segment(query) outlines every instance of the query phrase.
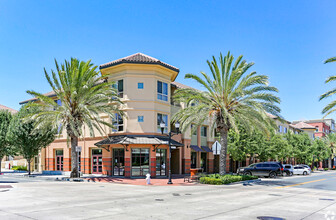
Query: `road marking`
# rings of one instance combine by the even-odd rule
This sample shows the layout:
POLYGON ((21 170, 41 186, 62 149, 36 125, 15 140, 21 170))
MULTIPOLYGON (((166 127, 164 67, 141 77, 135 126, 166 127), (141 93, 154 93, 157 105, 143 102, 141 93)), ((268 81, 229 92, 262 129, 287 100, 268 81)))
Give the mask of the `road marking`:
POLYGON ((278 189, 290 187, 302 185, 310 183, 322 181, 327 179, 318 179, 320 180, 316 180, 305 182, 300 183, 291 185, 276 187, 276 189, 278 189))

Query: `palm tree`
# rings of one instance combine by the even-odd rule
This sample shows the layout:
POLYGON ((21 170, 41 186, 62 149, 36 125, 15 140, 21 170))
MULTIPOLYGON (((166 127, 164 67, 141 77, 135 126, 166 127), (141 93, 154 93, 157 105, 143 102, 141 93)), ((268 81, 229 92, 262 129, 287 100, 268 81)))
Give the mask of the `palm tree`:
POLYGON ((51 70, 51 77, 44 68, 46 79, 52 88, 58 102, 55 99, 31 90, 26 92, 38 98, 37 102, 30 103, 27 107, 36 106, 40 111, 32 116, 36 121, 36 126, 42 126, 51 122, 56 129, 60 132, 65 129, 67 134, 67 138, 71 143, 71 162, 72 168, 71 177, 79 177, 78 166, 78 159, 76 149, 78 145, 78 140, 83 134, 84 125, 89 131, 91 136, 95 135, 94 130, 98 131, 103 137, 106 133, 104 126, 112 127, 112 124, 105 121, 100 117, 102 113, 109 116, 110 118, 114 118, 115 113, 123 115, 122 111, 119 110, 122 103, 118 97, 117 91, 113 87, 113 82, 107 82, 97 69, 97 67, 92 64, 90 60, 86 62, 80 61, 72 57, 70 62, 66 61, 60 67, 55 59, 56 71, 51 70))
MULTIPOLYGON (((322 114, 326 115, 323 117, 325 117, 332 113, 336 111, 336 107, 335 109, 336 104, 336 100, 335 100, 330 103, 322 110, 322 114)), ((320 101, 333 95, 336 93, 336 88, 333 89, 321 95, 319 98, 320 101)), ((329 76, 325 82, 327 85, 327 83, 336 81, 336 76, 329 76)), ((336 62, 336 57, 333 57, 328 59, 324 61, 325 65, 327 63, 336 62)))
POLYGON ((208 119, 212 131, 215 127, 220 136, 220 142, 222 147, 220 153, 220 175, 225 174, 226 168, 227 146, 228 142, 227 138, 229 129, 233 129, 238 133, 238 123, 250 131, 254 128, 261 129, 269 134, 269 127, 274 124, 271 118, 265 113, 267 112, 279 117, 280 108, 276 105, 280 103, 279 98, 272 93, 279 92, 277 88, 268 85, 268 77, 264 75, 259 75, 254 71, 248 74, 246 73, 255 63, 248 63, 244 60, 242 55, 237 58, 234 63, 234 57, 229 53, 224 57, 220 53, 219 62, 213 57, 212 61, 207 61, 209 67, 212 75, 201 72, 202 77, 192 74, 186 74, 185 78, 194 80, 206 89, 202 91, 187 88, 177 90, 174 95, 175 100, 186 104, 185 108, 181 109, 173 116, 172 120, 181 122, 181 130, 185 130, 192 125, 190 124, 201 125, 208 119))
POLYGON ((328 159, 328 168, 332 168, 333 164, 333 160, 336 154, 336 135, 335 133, 332 133, 328 134, 325 138, 326 143, 330 148, 331 154, 329 158, 328 159))

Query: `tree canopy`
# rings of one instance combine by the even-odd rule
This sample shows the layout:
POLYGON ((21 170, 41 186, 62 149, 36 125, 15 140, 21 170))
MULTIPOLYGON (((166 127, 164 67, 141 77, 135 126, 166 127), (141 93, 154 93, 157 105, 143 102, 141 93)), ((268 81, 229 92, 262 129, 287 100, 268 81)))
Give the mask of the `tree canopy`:
POLYGON ((28 109, 22 108, 14 117, 11 121, 9 125, 8 133, 6 138, 8 142, 13 148, 17 155, 21 155, 27 160, 28 164, 28 170, 30 175, 30 164, 33 158, 38 155, 39 151, 43 148, 50 144, 55 139, 56 131, 51 125, 46 124, 37 128, 33 119, 27 119, 27 115, 31 114, 34 110, 35 113, 38 110, 35 108, 28 109))
MULTIPOLYGON (((10 122, 12 119, 12 115, 9 111, 5 110, 0 110, 0 164, 2 159, 2 158, 7 155, 13 154, 12 148, 10 146, 6 138, 7 133, 10 122)), ((0 172, 1 170, 1 163, 0 165, 0 172)))

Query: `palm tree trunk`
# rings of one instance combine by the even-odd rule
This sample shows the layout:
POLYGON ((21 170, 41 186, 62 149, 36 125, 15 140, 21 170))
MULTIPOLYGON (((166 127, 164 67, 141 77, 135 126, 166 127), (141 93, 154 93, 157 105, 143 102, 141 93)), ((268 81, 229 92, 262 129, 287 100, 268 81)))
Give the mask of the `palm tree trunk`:
POLYGON ((78 137, 72 135, 70 138, 71 138, 71 164, 72 170, 70 176, 72 178, 77 178, 79 177, 78 164, 78 159, 77 155, 76 148, 78 145, 78 137))
POLYGON ((331 169, 332 167, 331 168, 332 164, 331 166, 331 160, 332 162, 331 155, 328 159, 328 168, 331 169))
POLYGON ((225 129, 220 129, 220 135, 221 137, 220 142, 221 146, 220 155, 220 175, 224 175, 226 172, 226 167, 227 149, 227 145, 228 129, 223 128, 225 129))

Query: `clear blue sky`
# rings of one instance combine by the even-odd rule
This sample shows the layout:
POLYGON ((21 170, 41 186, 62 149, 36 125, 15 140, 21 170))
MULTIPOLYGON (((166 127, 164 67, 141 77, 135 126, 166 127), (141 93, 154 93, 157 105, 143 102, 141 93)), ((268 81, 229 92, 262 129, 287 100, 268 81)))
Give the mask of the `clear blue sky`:
POLYGON ((30 97, 25 91, 31 89, 47 93, 50 89, 44 77, 43 68, 49 69, 54 68, 53 59, 63 60, 75 57, 84 60, 91 59, 97 65, 138 52, 142 52, 180 68, 180 73, 176 81, 196 87, 191 81, 183 79, 186 73, 199 73, 199 71, 209 71, 205 61, 213 55, 218 56, 220 52, 226 53, 229 49, 236 57, 242 53, 246 60, 255 62, 254 70, 270 77, 271 85, 278 87, 280 91, 282 114, 287 120, 322 118, 321 110, 327 102, 318 102, 318 96, 333 86, 323 85, 326 77, 336 73, 336 64, 323 64, 323 60, 336 55, 336 12, 336 1, 277 1, 206 1, 73 1, 29 1, 1 0, 0 8, 0 103, 16 109, 20 107, 18 103, 30 97))

